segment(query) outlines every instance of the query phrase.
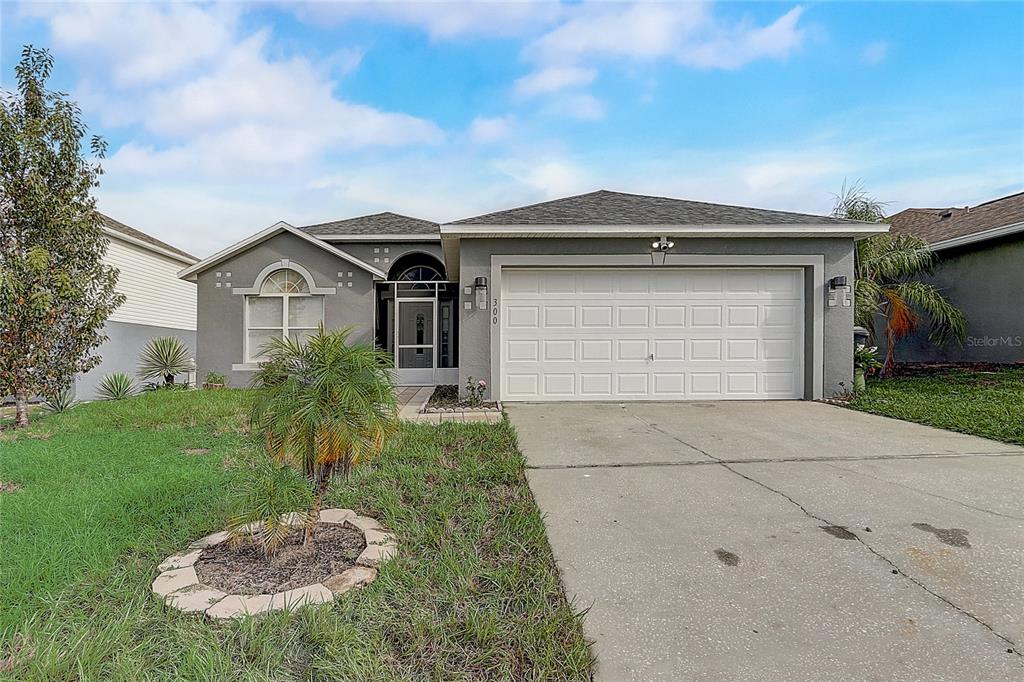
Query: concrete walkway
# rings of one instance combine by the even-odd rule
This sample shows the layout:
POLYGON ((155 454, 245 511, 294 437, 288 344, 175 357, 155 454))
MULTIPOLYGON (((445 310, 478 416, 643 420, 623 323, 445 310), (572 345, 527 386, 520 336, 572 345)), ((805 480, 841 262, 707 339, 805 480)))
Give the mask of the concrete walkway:
POLYGON ((578 608, 590 608, 584 627, 595 644, 601 680, 1024 680, 1024 448, 815 403, 799 402, 705 403, 506 405, 529 463, 528 480, 542 511, 567 590, 578 608))

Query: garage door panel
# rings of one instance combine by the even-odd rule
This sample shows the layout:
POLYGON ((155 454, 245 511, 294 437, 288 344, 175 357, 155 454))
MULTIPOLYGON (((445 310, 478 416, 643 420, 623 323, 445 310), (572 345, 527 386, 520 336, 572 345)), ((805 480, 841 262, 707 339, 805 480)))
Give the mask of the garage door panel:
POLYGON ((545 271, 524 269, 503 271, 501 331, 502 398, 508 400, 625 400, 799 398, 803 392, 803 272, 798 269, 754 269, 662 268, 658 269, 545 271))

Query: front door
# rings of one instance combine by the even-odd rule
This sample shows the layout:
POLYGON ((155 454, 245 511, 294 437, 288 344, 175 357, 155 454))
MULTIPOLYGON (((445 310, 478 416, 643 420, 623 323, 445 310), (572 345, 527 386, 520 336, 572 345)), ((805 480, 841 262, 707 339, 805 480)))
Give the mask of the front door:
POLYGON ((395 360, 398 384, 406 386, 429 386, 434 384, 435 350, 435 332, 436 300, 432 297, 428 299, 397 299, 396 317, 395 360))

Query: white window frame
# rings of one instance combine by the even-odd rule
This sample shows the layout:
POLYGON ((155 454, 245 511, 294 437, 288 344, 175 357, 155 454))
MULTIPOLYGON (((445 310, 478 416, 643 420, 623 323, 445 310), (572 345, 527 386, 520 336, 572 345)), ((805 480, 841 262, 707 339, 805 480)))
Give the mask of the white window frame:
MULTIPOLYGON (((325 296, 311 293, 268 293, 266 294, 250 294, 245 296, 243 349, 244 347, 244 363, 255 365, 263 361, 263 358, 254 357, 253 353, 259 350, 250 348, 249 334, 250 330, 259 331, 281 331, 281 338, 288 338, 291 330, 304 331, 316 330, 317 326, 310 327, 306 326, 296 327, 289 326, 289 298, 318 298, 320 303, 320 323, 324 322, 325 311, 324 304, 325 296), (250 302, 251 298, 282 298, 282 325, 278 327, 250 327, 250 302)), ((307 279, 306 284, 309 288, 311 283, 307 279)), ((302 276, 302 274, 292 269, 297 275, 302 276)))

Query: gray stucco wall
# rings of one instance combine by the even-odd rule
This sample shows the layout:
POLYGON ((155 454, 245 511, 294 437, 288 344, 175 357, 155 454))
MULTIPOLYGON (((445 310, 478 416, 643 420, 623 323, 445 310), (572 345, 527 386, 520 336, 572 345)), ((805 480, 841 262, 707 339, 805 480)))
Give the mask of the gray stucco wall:
POLYGON ((968 324, 967 339, 962 346, 952 342, 940 347, 932 344, 928 339, 927 324, 897 345, 897 360, 907 362, 977 362, 1014 363, 1024 361, 1024 296, 1020 291, 1024 281, 1024 238, 1015 238, 985 243, 966 248, 939 252, 939 259, 931 276, 924 279, 941 288, 943 292, 966 316, 968 324))
MULTIPOLYGON (((491 255, 594 255, 598 254, 645 255, 651 253, 650 238, 616 239, 472 239, 462 238, 460 248, 460 282, 469 284, 478 276, 491 277, 491 255)), ((688 254, 769 255, 822 255, 824 259, 824 281, 836 276, 846 276, 849 282, 853 282, 854 242, 849 238, 797 238, 677 239, 673 253, 688 254)), ((822 312, 824 337, 823 360, 823 391, 826 396, 842 392, 852 386, 853 307, 824 307, 822 312)), ((474 306, 472 310, 462 310, 460 321, 460 387, 469 376, 486 379, 492 386, 495 379, 491 374, 490 345, 490 310, 479 310, 474 306)), ((808 290, 807 347, 813 342, 810 322, 813 318, 811 290, 808 290)), ((493 290, 488 293, 492 300, 501 293, 493 290)), ((462 295, 463 301, 472 300, 472 296, 462 295)), ((805 352, 805 359, 813 355, 805 352)))
MULTIPOLYGON (((144 347, 153 337, 174 336, 182 340, 194 354, 196 346, 196 331, 180 329, 107 321, 103 331, 109 339, 101 345, 97 352, 102 358, 102 363, 92 370, 76 377, 74 388, 76 398, 80 400, 91 400, 96 398, 96 387, 105 376, 117 372, 124 372, 136 378, 140 385, 144 383, 137 377, 139 355, 144 347)), ((179 376, 176 381, 188 380, 186 376, 179 376)))
POLYGON ((443 263, 442 251, 440 241, 427 242, 337 242, 332 241, 331 244, 359 259, 387 273, 392 267, 397 259, 409 253, 420 252, 429 254, 434 256, 443 263))
POLYGON ((284 258, 305 267, 313 275, 315 287, 336 287, 335 295, 325 295, 324 321, 327 328, 357 325, 355 337, 360 340, 372 339, 373 290, 372 275, 364 269, 344 260, 313 244, 288 233, 283 233, 234 256, 199 274, 197 282, 198 304, 197 364, 200 381, 209 370, 224 373, 233 387, 247 386, 253 372, 232 370, 232 365, 244 363, 244 314, 245 296, 233 292, 237 288, 250 288, 257 284, 256 279, 265 267, 284 258))

